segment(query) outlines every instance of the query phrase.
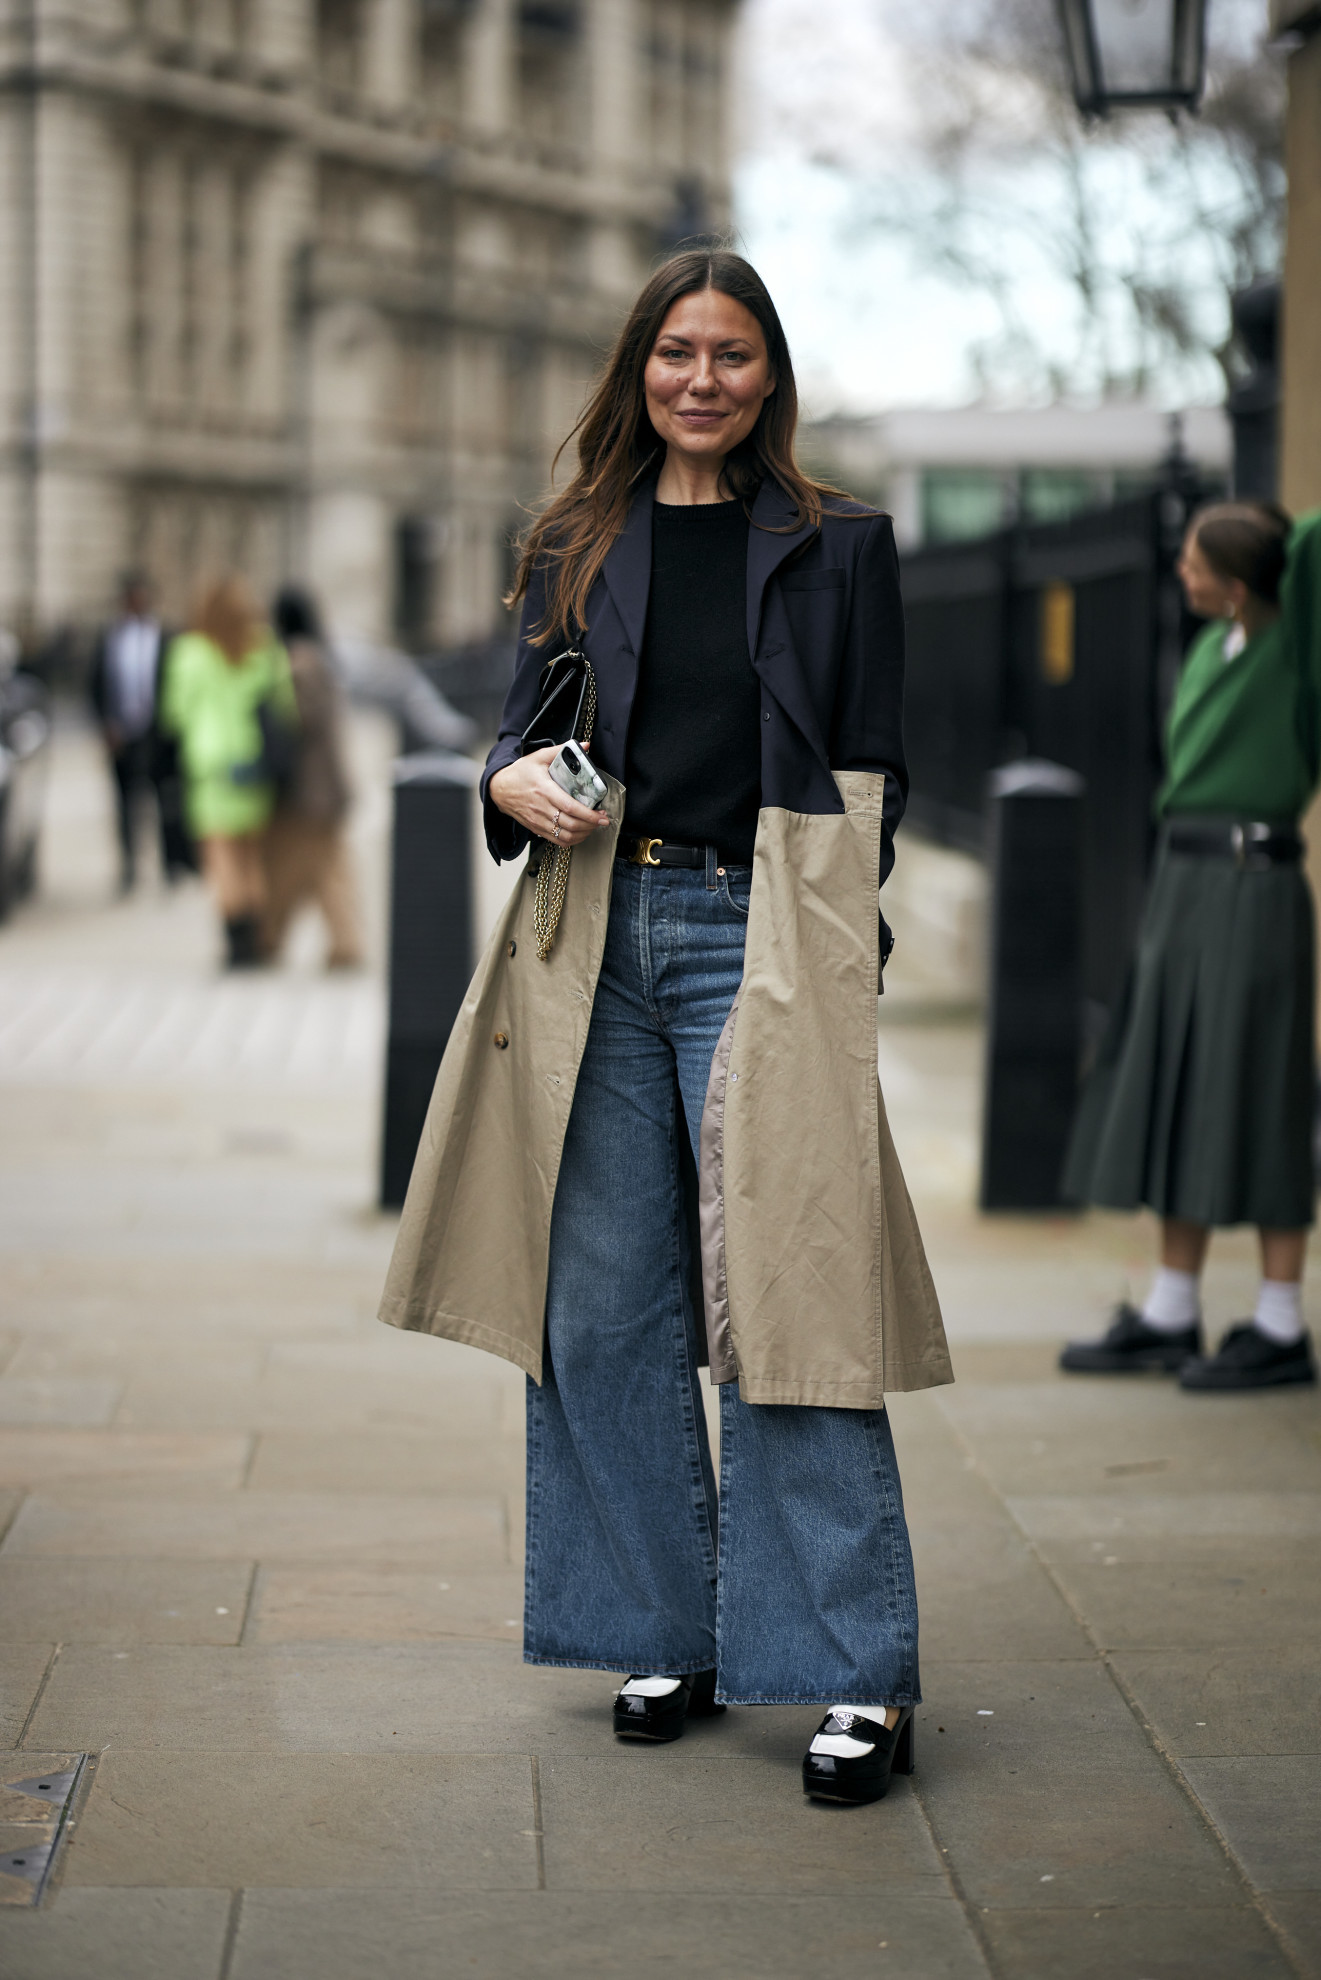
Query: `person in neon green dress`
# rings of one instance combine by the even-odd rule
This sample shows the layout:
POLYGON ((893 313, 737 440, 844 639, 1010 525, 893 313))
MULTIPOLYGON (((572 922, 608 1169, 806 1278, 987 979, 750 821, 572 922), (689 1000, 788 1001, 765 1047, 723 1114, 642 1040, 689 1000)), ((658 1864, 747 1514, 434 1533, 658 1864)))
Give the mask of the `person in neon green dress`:
POLYGON ((185 782, 185 806, 190 830, 201 847, 204 871, 224 921, 231 968, 259 963, 259 920, 265 900, 260 841, 275 804, 276 782, 271 741, 296 727, 296 704, 288 657, 263 621, 243 580, 231 575, 211 585, 200 600, 193 628, 175 639, 169 650, 161 702, 161 727, 177 738, 185 782))
POLYGON ((1103 1338, 1066 1347, 1060 1365, 1075 1373, 1168 1370, 1189 1390, 1237 1390, 1316 1382, 1316 1367, 1302 1312, 1302 1274, 1316 1191, 1312 1142, 1315 1093, 1313 908, 1298 825, 1321 770, 1321 512, 1292 524, 1273 504, 1217 504, 1194 517, 1178 568, 1192 610, 1212 620, 1193 642, 1181 673, 1167 734, 1167 774, 1157 799, 1161 843, 1131 979, 1083 1096, 1066 1167, 1065 1190, 1074 1200, 1125 1210, 1144 1203, 1162 1218, 1159 1268, 1141 1311, 1124 1303, 1103 1338), (1202 1348, 1200 1280, 1212 1229, 1248 1223, 1260 1231, 1262 1277, 1255 1314, 1229 1330, 1214 1355, 1202 1348))

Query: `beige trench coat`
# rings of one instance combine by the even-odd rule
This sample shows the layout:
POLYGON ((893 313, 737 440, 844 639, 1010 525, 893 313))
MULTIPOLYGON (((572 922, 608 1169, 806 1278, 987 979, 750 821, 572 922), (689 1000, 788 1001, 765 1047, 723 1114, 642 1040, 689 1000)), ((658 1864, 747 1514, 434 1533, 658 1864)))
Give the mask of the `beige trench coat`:
MULTIPOLYGON (((913 1211, 889 1133, 877 1073, 877 890, 883 775, 856 771, 837 774, 845 813, 819 816, 765 808, 758 823, 743 983, 714 1059, 699 1143, 704 1297, 712 1380, 738 1380, 745 1402, 876 1408, 891 1391, 930 1387, 952 1380, 941 1316, 913 1211)), ((609 779, 610 828, 575 850, 563 920, 549 961, 536 958, 530 875, 521 876, 473 979, 438 1073, 379 1313, 386 1323, 470 1343, 507 1358, 540 1382, 551 1219, 559 1164, 603 954, 614 853, 624 809, 622 786, 609 779)))

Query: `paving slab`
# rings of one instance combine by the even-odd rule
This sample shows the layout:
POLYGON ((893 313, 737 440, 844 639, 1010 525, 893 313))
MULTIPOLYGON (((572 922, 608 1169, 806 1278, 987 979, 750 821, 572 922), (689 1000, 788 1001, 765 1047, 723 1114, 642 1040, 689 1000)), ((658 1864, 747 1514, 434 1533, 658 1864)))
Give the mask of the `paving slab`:
POLYGON ((376 1431, 268 1432, 260 1437, 247 1482, 252 1490, 467 1494, 476 1478, 503 1485, 510 1492, 521 1495, 524 1482, 524 1441, 521 1424, 517 1437, 496 1430, 481 1439, 449 1431, 376 1431))
POLYGON ((1173 1887, 1189 1907, 1232 1905, 1242 1900, 1239 1879, 1101 1665, 1074 1663, 1019 1665, 939 1665, 923 1679, 928 1702, 918 1711, 916 1788, 941 1847, 957 1862, 962 1889, 973 1906, 997 1909, 1086 1910, 1167 1902, 1173 1887))
POLYGON ((1313 1542, 1267 1543, 1255 1548, 1227 1541, 1197 1560, 1135 1561, 1099 1550, 1087 1561, 1053 1562, 1053 1576, 1102 1648, 1124 1652, 1135 1650, 1188 1650, 1205 1663, 1207 1654, 1225 1649, 1255 1651, 1259 1671, 1262 1657, 1288 1654, 1315 1626, 1317 1549, 1313 1542))
POLYGON ((241 1484, 253 1441, 244 1434, 182 1435, 173 1432, 137 1433, 118 1430, 74 1430, 19 1428, 0 1431, 0 1485, 20 1485, 30 1488, 57 1482, 95 1478, 101 1490, 114 1489, 124 1480, 140 1491, 156 1478, 167 1477, 172 1491, 189 1482, 205 1483, 212 1490, 241 1484))
POLYGON ((531 1762, 521 1755, 309 1753, 111 1752, 104 1755, 65 1864, 65 1884, 248 1887, 266 1885, 344 1889, 525 1890, 537 1888, 536 1820, 531 1762))
POLYGON ((523 1588, 521 1568, 487 1572, 455 1571, 446 1577, 427 1571, 364 1567, 287 1566, 264 1569, 258 1577, 247 1635, 248 1643, 360 1641, 397 1642, 448 1637, 484 1639, 521 1645, 523 1588))
POLYGON ((149 1646, 127 1651, 76 1644, 60 1655, 34 1720, 28 1742, 52 1748, 202 1748, 269 1753, 285 1750, 510 1753, 536 1751, 596 1751, 609 1735, 611 1680, 598 1673, 527 1668, 511 1645, 440 1641, 428 1644, 292 1644, 234 1648, 149 1646))
POLYGON ((481 1566, 504 1562, 508 1558, 506 1509, 500 1499, 244 1492, 213 1496, 117 1498, 72 1489, 30 1495, 12 1525, 3 1548, 7 1555, 69 1556, 122 1555, 189 1558, 298 1559, 367 1557, 385 1561, 481 1566))
POLYGON ((127 1382, 116 1423, 133 1428, 288 1430, 335 1429, 450 1431, 468 1437, 484 1426, 495 1432, 503 1425, 503 1403, 500 1389, 468 1390, 439 1379, 424 1383, 404 1373, 298 1370, 286 1366, 269 1370, 258 1380, 211 1379, 184 1363, 142 1375, 127 1382))
POLYGON ((1181 1770, 1238 1859, 1252 1885, 1259 1891, 1302 1890, 1321 1894, 1321 1753, 1302 1755, 1256 1755, 1182 1760, 1181 1770))
POLYGON ((677 1972, 701 1980, 891 1980, 987 1980, 988 1971, 960 1906, 951 1897, 861 1889, 842 1905, 838 1897, 750 1896, 731 1889, 716 1896, 630 1893, 622 1903, 605 1893, 558 1892, 510 1893, 496 1907, 459 1893, 444 1901, 410 1892, 385 1895, 252 1891, 244 1900, 229 1980, 362 1980, 362 1975, 390 1969, 416 1980, 520 1980, 671 1980, 677 1972))
POLYGON ((220 1890, 99 1890, 63 1888, 42 1911, 0 1910, 0 1970, 7 1980, 217 1980, 230 1913, 230 1893, 220 1890))
POLYGON ((1116 1652, 1111 1662, 1167 1750, 1183 1758, 1261 1755, 1321 1755, 1321 1684, 1314 1635, 1293 1646, 1270 1650, 1268 1683, 1264 1683, 1264 1656, 1252 1650, 1184 1651, 1149 1655, 1116 1652))
MULTIPOLYGON (((54 1648, 54 1639, 44 1642, 0 1643, 0 1748, 11 1748, 16 1745, 47 1670, 54 1648)), ((65 1746, 63 1741, 50 1742, 52 1749, 65 1746)))
POLYGON ((124 1646, 146 1643, 234 1644, 242 1627, 253 1570, 252 1563, 175 1560, 0 1558, 0 1641, 124 1646))
POLYGON ((547 1887, 554 1889, 691 1893, 854 1893, 897 1886, 919 1895, 950 1895, 946 1874, 919 1805, 901 1781, 883 1801, 857 1810, 810 1802, 801 1792, 801 1748, 789 1764, 777 1758, 725 1758, 714 1739, 696 1748, 686 1738, 671 1748, 647 1748, 629 1742, 619 1752, 543 1759, 540 1775, 547 1887))
POLYGON ((997 1971, 1020 1980, 1145 1980, 1294 1980, 1295 1969, 1261 1913, 1246 1902, 1237 1906, 1191 1907, 1179 1902, 1165 1907, 1138 1904, 1068 1911, 990 1910, 980 1920, 997 1971))
POLYGON ((1238 1492, 1321 1492, 1321 1446, 1313 1439, 1321 1426, 1321 1401, 1310 1391, 1205 1398, 1187 1395, 1166 1378, 1124 1380, 1120 1383, 1055 1374, 1043 1381, 986 1385, 961 1380, 937 1396, 937 1407, 976 1451, 977 1462, 1001 1494, 1012 1499, 1058 1493, 1113 1496, 1117 1508, 1153 1489, 1162 1494, 1218 1493, 1231 1476, 1238 1492))
POLYGON ((1113 1552, 1122 1558, 1159 1561, 1204 1556, 1223 1541, 1288 1542, 1321 1540, 1321 1492, 1224 1490, 1175 1495, 1155 1493, 1010 1496, 1005 1504, 1046 1559, 1084 1558, 1084 1550, 1113 1552))
POLYGON ((1264 1900, 1263 1909, 1275 1926, 1295 1963, 1296 1970, 1308 1980, 1321 1980, 1321 1894, 1313 1892, 1274 1892, 1264 1900))
POLYGON ((67 1377, 6 1375, 0 1378, 0 1424, 102 1425, 110 1422, 121 1396, 121 1383, 112 1379, 67 1377))

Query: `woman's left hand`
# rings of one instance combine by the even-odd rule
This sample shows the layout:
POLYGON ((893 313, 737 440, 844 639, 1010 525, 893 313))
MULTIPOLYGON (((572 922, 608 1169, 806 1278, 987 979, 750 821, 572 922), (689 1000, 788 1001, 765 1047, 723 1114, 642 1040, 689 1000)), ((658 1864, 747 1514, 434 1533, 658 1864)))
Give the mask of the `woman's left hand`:
POLYGON ((487 791, 498 809, 516 820, 530 832, 556 845, 575 846, 611 822, 603 810, 593 810, 570 798, 550 776, 547 767, 557 750, 549 746, 516 760, 491 776, 487 791))

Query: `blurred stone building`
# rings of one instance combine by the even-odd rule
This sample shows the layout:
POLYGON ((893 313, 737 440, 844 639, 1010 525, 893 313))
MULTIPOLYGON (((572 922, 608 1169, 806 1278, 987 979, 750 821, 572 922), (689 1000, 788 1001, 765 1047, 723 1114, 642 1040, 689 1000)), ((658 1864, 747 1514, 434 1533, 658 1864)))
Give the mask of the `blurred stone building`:
POLYGON ((103 613, 122 566, 145 564, 176 615, 201 574, 236 564, 264 589, 288 573, 312 582, 338 629, 435 645, 479 638, 496 626, 519 507, 545 490, 553 446, 577 417, 586 383, 630 296, 658 251, 683 236, 728 223, 728 49, 737 0, 0 0, 0 623, 25 623, 41 636, 103 613))

